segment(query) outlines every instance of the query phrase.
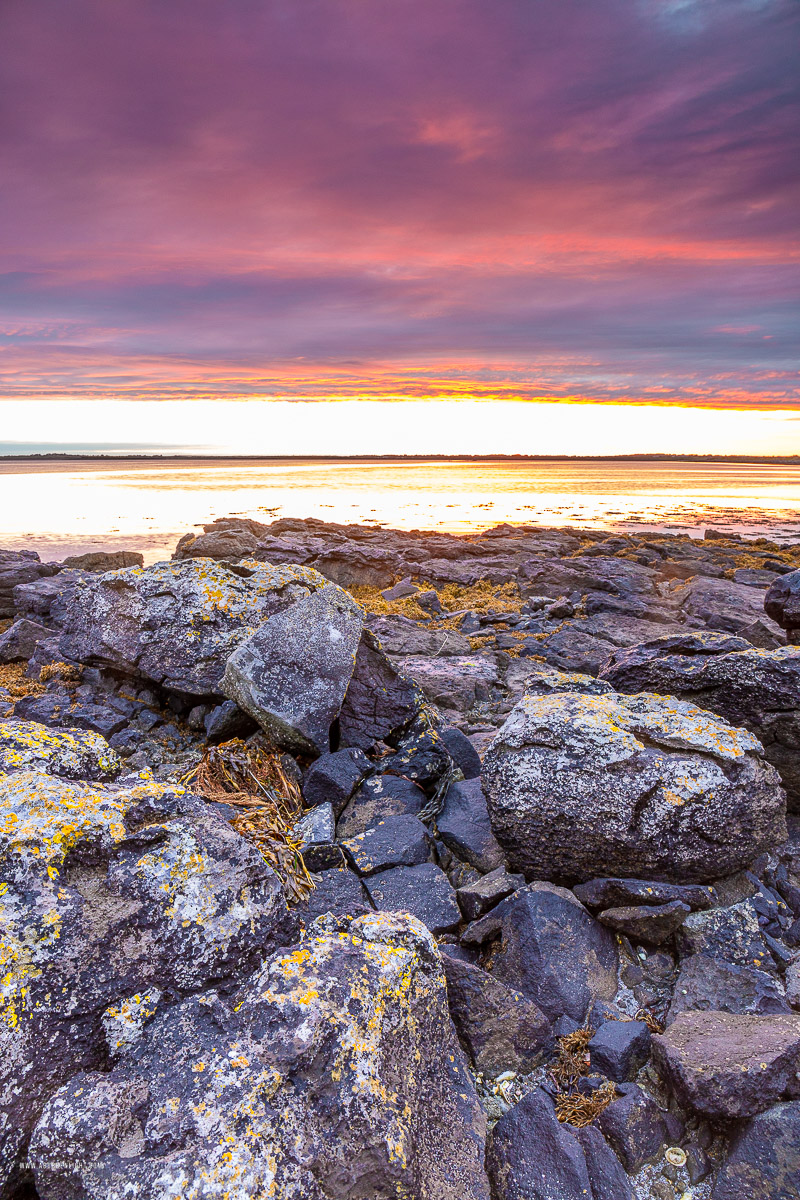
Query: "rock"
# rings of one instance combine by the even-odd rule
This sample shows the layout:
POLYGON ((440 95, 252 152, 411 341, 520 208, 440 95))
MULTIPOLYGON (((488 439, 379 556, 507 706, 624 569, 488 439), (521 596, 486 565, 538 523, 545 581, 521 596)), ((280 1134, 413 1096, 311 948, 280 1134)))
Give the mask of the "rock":
POLYGON ((58 618, 54 614, 54 610, 63 602, 72 595, 75 589, 86 576, 85 572, 74 570, 63 570, 56 575, 48 572, 46 576, 16 586, 13 591, 14 609, 18 617, 35 620, 42 622, 49 620, 58 625, 58 618))
POLYGON ((631 1184, 617 1157, 606 1141, 599 1129, 593 1125, 589 1125, 575 1129, 574 1134, 583 1149, 591 1187, 592 1200, 635 1200, 631 1184))
POLYGON ((380 775, 367 778, 348 802, 337 823, 337 837, 341 840, 348 840, 372 828, 385 818, 403 814, 418 815, 426 803, 426 797, 422 789, 410 780, 392 775, 380 775))
POLYGON ((493 910, 485 920, 497 919, 501 924, 501 942, 492 959, 491 972, 499 979, 532 999, 551 1019, 566 1014, 581 1023, 597 999, 611 1000, 616 995, 618 958, 615 938, 591 917, 570 892, 547 883, 533 883, 519 890, 493 910))
POLYGON ((87 571, 104 572, 135 566, 141 567, 145 564, 142 554, 138 552, 126 550, 116 551, 96 551, 74 556, 69 556, 63 560, 62 567, 87 571))
POLYGON ((342 587, 348 589, 362 586, 384 588, 391 584, 397 572, 398 566, 396 555, 391 551, 363 545, 341 545, 327 550, 314 559, 315 568, 327 578, 342 587))
POLYGON ((704 954, 691 954, 681 964, 667 1018, 668 1026, 683 1012, 692 1010, 719 1011, 742 1014, 765 1015, 791 1012, 790 1008, 774 977, 751 966, 738 965, 704 954))
POLYGON ((677 936, 678 949, 683 956, 702 954, 737 965, 769 970, 774 968, 772 957, 762 935, 757 913, 750 899, 725 907, 691 914, 679 929, 677 936))
POLYGON ((22 720, 0 721, 0 775, 20 771, 37 771, 66 778, 101 781, 111 779, 121 771, 122 765, 120 758, 99 734, 88 731, 56 731, 38 723, 22 720))
POLYGON ((93 730, 108 740, 127 725, 130 714, 108 703, 95 703, 83 700, 66 690, 53 690, 41 696, 24 696, 15 704, 15 716, 56 728, 93 730))
POLYGON ((680 882, 704 882, 747 865, 758 853, 785 840, 785 801, 775 770, 762 761, 760 744, 754 736, 686 703, 644 693, 636 696, 565 694, 521 699, 486 752, 482 776, 493 830, 514 869, 529 877, 580 882, 604 874, 680 882))
POLYGON ((429 856, 430 836, 421 821, 415 816, 408 814, 387 817, 365 832, 343 842, 343 846, 358 874, 363 876, 401 866, 415 866, 426 862, 429 856))
POLYGON ((307 810, 292 829, 292 838, 300 843, 301 852, 306 848, 321 843, 330 843, 334 841, 335 833, 335 820, 332 805, 328 803, 324 803, 307 810))
POLYGON ((479 1071, 491 1077, 510 1070, 525 1074, 536 1067, 552 1040, 550 1023, 535 1003, 477 966, 452 956, 457 947, 442 946, 442 959, 445 970, 450 1011, 461 1042, 479 1071))
POLYGON ((178 560, 190 558, 237 561, 253 553, 258 545, 259 539, 257 534, 245 529, 217 529, 198 535, 187 534, 179 542, 173 557, 178 560))
POLYGON ((762 1016, 697 1011, 681 1013, 665 1032, 653 1038, 653 1058, 680 1102, 710 1120, 735 1120, 755 1115, 779 1100, 789 1091, 792 1097, 797 1095, 800 1060, 800 1015, 778 1015, 762 1016))
POLYGON ((150 1200, 203 1195, 205 1200, 272 1195, 317 1200, 405 1196, 428 1200, 457 1194, 460 1200, 490 1200, 483 1166, 485 1121, 449 1020, 442 966, 431 936, 416 920, 374 913, 354 919, 322 920, 302 943, 273 955, 244 986, 233 1010, 222 1005, 213 992, 195 996, 156 1015, 109 1073, 87 1072, 74 1080, 49 1103, 32 1140, 30 1156, 41 1200, 67 1200, 67 1196, 135 1195, 150 1200))
POLYGON ((32 655, 38 642, 52 637, 53 631, 49 628, 36 622, 25 619, 21 619, 14 622, 5 632, 0 634, 0 662, 5 663, 27 661, 32 655))
POLYGON ((593 636, 582 629, 582 622, 568 622, 555 631, 537 639, 533 644, 532 652, 543 656, 546 661, 561 672, 597 675, 607 661, 611 648, 606 640, 593 636))
POLYGON ((350 870, 344 867, 323 870, 315 878, 315 887, 305 901, 298 905, 297 911, 307 926, 317 917, 329 913, 336 915, 362 915, 370 910, 370 903, 359 878, 350 870))
POLYGON ((653 945, 658 945, 668 940, 682 924, 691 911, 689 906, 678 900, 674 900, 662 905, 652 906, 632 906, 607 909, 598 915, 598 921, 633 941, 653 945))
POLYGON ((13 597, 14 589, 19 585, 32 582, 41 578, 56 574, 59 568, 56 564, 44 564, 40 562, 38 553, 31 551, 16 551, 0 549, 0 619, 14 616, 16 611, 13 597))
POLYGON ((482 872, 490 872, 505 865, 505 856, 493 833, 480 779, 473 779, 460 783, 452 783, 447 791, 443 807, 437 818, 437 830, 442 841, 454 854, 482 872))
POLYGON ((794 959, 787 969, 785 977, 786 999, 789 1005, 796 1009, 800 1009, 800 957, 794 959))
POLYGON ((480 756, 470 740, 460 729, 452 725, 446 725, 439 731, 439 735, 444 743, 455 765, 462 773, 465 781, 480 777, 481 765, 480 756))
POLYGON ((650 1057, 651 1037, 648 1027, 644 1022, 635 1021, 607 1020, 596 1030, 588 1046, 592 1070, 618 1082, 632 1081, 650 1057))
POLYGON ((649 568, 626 560, 601 555, 596 557, 555 558, 542 561, 532 560, 523 572, 525 594, 545 596, 555 599, 576 592, 582 595, 590 591, 609 592, 618 595, 654 593, 657 573, 649 568))
POLYGON ((663 1114, 653 1100, 634 1083, 619 1085, 620 1097, 605 1108, 597 1119, 597 1125, 617 1155, 628 1174, 636 1174, 645 1163, 653 1161, 660 1153, 667 1138, 667 1131, 663 1114))
POLYGON ((527 660, 517 660, 510 665, 506 677, 507 687, 513 678, 513 686, 523 693, 529 695, 542 696, 572 692, 598 695, 613 693, 613 688, 609 683, 586 674, 561 671, 545 663, 527 660))
POLYGON ((341 708, 352 675, 363 623, 361 609, 345 591, 328 585, 265 620, 253 634, 239 644, 227 660, 219 689, 257 722, 274 744, 297 753, 318 755, 330 749, 330 729, 341 708))
POLYGON ((396 753, 380 761, 381 773, 403 776, 418 783, 430 793, 436 791, 440 783, 451 777, 455 770, 453 760, 435 725, 436 715, 432 710, 422 710, 396 739, 396 753))
POLYGON ((390 661, 371 632, 365 628, 357 651, 353 676, 339 716, 340 747, 356 747, 367 751, 378 741, 393 743, 416 716, 424 705, 424 698, 414 683, 403 675, 390 661))
POLYGON ((738 568, 733 573, 732 578, 734 583, 739 584, 745 584, 752 587, 756 587, 763 590, 768 588, 779 576, 773 571, 764 569, 744 568, 738 568))
POLYGON ((373 766, 362 752, 354 747, 321 755, 308 769, 303 779, 302 790, 305 803, 310 806, 330 801, 336 816, 340 816, 347 803, 360 783, 372 772, 373 766))
POLYGON ((458 903, 466 919, 472 921, 480 917, 500 901, 525 884, 524 876, 516 875, 509 875, 504 867, 498 867, 473 883, 460 887, 457 892, 458 903))
POLYGON ((494 689, 499 688, 500 680, 497 667, 494 662, 477 656, 463 657, 438 657, 406 656, 399 660, 400 668, 417 684, 428 701, 443 708, 465 712, 477 703, 489 700, 494 689))
POLYGON ((427 862, 412 866, 401 866, 370 875, 364 882, 371 901, 378 911, 407 912, 422 922, 432 933, 439 935, 457 929, 461 917, 454 892, 444 872, 435 864, 427 862))
POLYGON ((87 576, 54 605, 54 616, 63 628, 62 651, 70 660, 113 669, 123 674, 137 676, 190 696, 221 696, 219 686, 229 655, 268 618, 325 585, 323 579, 309 568, 292 566, 274 567, 256 562, 240 564, 235 570, 207 559, 191 559, 179 562, 161 562, 145 569, 131 568, 98 576, 87 576))
POLYGON ((492 1133, 487 1156, 487 1166, 497 1200, 583 1200, 592 1196, 585 1158, 579 1142, 567 1126, 558 1122, 550 1097, 539 1087, 527 1094, 497 1122, 492 1133))
POLYGON ((715 890, 711 886, 671 884, 657 881, 615 878, 598 878, 578 885, 573 889, 576 896, 587 907, 596 909, 634 905, 662 905, 678 900, 693 909, 708 909, 717 902, 715 890))
POLYGON ((406 577, 389 588, 384 590, 381 594, 385 600, 392 601, 402 599, 419 593, 420 589, 413 583, 409 577, 406 577))
POLYGON ((710 1200, 795 1200, 800 1193, 800 1102, 778 1104, 748 1121, 735 1132, 727 1159, 716 1176, 710 1200))
POLYGON ((693 633, 679 638, 661 638, 614 656, 603 670, 603 676, 619 690, 625 692, 653 691, 699 702, 704 708, 717 713, 730 724, 747 728, 762 742, 766 759, 776 767, 786 790, 790 809, 800 808, 800 647, 786 646, 771 650, 755 649, 731 636, 693 633))
MULTIPOLYGON (((783 575, 771 584, 764 599, 764 608, 767 615, 786 631, 787 642, 792 645, 800 645, 800 571, 794 571, 783 575)), ((2 587, 2 578, 0 574, 0 587, 2 587)))
POLYGON ((747 634, 748 627, 760 625, 766 635, 769 648, 782 644, 783 639, 779 626, 764 615, 765 601, 760 590, 724 579, 696 576, 677 588, 672 595, 686 617, 701 623, 713 630, 747 634))
POLYGON ((0 1011, 0 1094, 9 1151, 0 1155, 0 1181, 10 1169, 48 1097, 80 1071, 99 1069, 106 1055, 101 1017, 111 1003, 157 986, 174 994, 238 979, 256 968, 266 953, 288 936, 289 919, 280 881, 254 846, 246 841, 209 805, 149 780, 124 784, 75 782, 33 770, 0 776, 0 922, 3 928, 4 975, 0 1011))
POLYGON ((453 629, 429 629, 422 627, 412 619, 397 615, 376 616, 370 613, 367 618, 367 624, 387 654, 401 656, 432 656, 469 655, 470 645, 468 638, 453 629))
POLYGON ((222 703, 213 707, 204 719, 204 725, 207 741, 212 744, 217 744, 238 737, 246 737, 257 730, 257 724, 249 715, 245 713, 231 700, 226 700, 222 703))

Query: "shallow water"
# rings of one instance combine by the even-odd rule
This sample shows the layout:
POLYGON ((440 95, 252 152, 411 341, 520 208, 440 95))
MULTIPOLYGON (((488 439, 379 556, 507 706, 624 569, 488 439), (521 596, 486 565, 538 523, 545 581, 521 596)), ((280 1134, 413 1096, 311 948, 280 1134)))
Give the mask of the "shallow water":
POLYGON ((169 556, 179 536, 223 515, 247 515, 268 522, 280 516, 318 517, 329 521, 371 523, 408 529, 479 530, 503 522, 558 526, 570 525, 626 531, 663 529, 700 536, 708 526, 785 541, 800 541, 800 466, 638 461, 608 462, 573 460, 546 462, 409 461, 403 462, 268 460, 252 463, 193 460, 153 462, 95 460, 76 463, 0 462, 0 547, 36 549, 45 560, 94 549, 141 549, 147 562, 169 556))

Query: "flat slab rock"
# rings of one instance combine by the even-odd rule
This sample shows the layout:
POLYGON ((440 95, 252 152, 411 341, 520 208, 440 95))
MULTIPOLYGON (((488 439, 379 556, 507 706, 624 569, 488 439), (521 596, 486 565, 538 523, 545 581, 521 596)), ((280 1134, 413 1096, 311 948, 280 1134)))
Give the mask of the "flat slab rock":
POLYGON ((800 1194, 800 1101, 776 1105, 745 1123, 734 1135, 727 1160, 717 1175, 710 1200, 795 1200, 800 1194))
POLYGON ((726 725, 719 718, 682 701, 645 693, 636 696, 567 694, 522 698, 485 754, 482 778, 493 830, 513 869, 533 878, 575 883, 603 874, 684 883, 706 882, 747 866, 759 852, 784 842, 786 835, 785 798, 775 769, 763 761, 761 745, 751 733, 726 725))
POLYGON ((461 916, 454 892, 445 873, 434 863, 425 862, 418 865, 398 867, 371 875, 363 881, 375 908, 380 911, 401 912, 409 913, 418 919, 434 934, 442 934, 457 929, 461 916))
POLYGON ((683 1012, 664 1033, 653 1039, 653 1057, 679 1100, 701 1115, 713 1120, 741 1119, 763 1111, 786 1095, 796 1096, 800 1087, 797 1075, 800 1064, 800 1014, 759 1016, 712 1012, 683 1012))
POLYGON ((677 977, 667 1018, 667 1025, 671 1024, 682 1012, 691 1010, 732 1012, 741 1014, 762 1015, 790 1013, 791 1009, 775 976, 753 966, 739 965, 704 954, 693 954, 683 960, 677 977))

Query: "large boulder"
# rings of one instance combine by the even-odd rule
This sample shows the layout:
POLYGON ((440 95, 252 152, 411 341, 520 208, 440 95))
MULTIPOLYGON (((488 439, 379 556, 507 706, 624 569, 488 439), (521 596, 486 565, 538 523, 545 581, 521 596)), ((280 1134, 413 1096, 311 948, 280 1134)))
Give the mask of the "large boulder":
POLYGON ((741 1125, 735 1132, 728 1157, 716 1177, 710 1200, 795 1200, 800 1193, 800 1101, 777 1105, 741 1125))
POLYGON ((779 626, 765 614, 763 593, 758 589, 723 578, 714 578, 697 575, 678 587, 670 597, 677 602, 685 618, 696 626, 714 630, 741 634, 756 645, 772 649, 784 643, 784 638, 779 626))
POLYGON ((42 564, 36 551, 19 551, 0 549, 0 619, 15 616, 14 590, 18 585, 31 582, 40 578, 54 575, 59 569, 56 564, 42 564))
POLYGON ((683 701, 648 694, 599 696, 565 694, 522 698, 486 752, 482 780, 495 836, 506 851, 511 868, 531 878, 575 882, 603 874, 687 883, 709 881, 743 868, 761 852, 786 840, 785 798, 775 769, 763 761, 761 745, 753 735, 683 701))
POLYGON ((131 1195, 143 1200, 201 1197, 207 1200, 269 1196, 307 1200, 490 1200, 483 1164, 485 1121, 450 1022, 441 962, 431 935, 413 918, 374 913, 356 919, 327 917, 317 921, 304 941, 269 958, 228 1008, 211 991, 155 1013, 138 1038, 124 1046, 111 1072, 85 1072, 54 1096, 36 1129, 29 1155, 40 1200, 131 1195))
POLYGON ((800 646, 786 646, 771 650, 754 649, 741 639, 721 634, 693 632, 674 637, 660 638, 612 655, 600 675, 621 692, 655 692, 694 701, 723 717, 726 722, 749 729, 763 743, 765 758, 775 766, 782 778, 790 809, 800 810, 800 646))
POLYGON ((178 993, 237 979, 257 966, 264 953, 292 937, 281 883, 255 847, 240 836, 214 807, 149 780, 126 785, 77 782, 30 770, 0 776, 0 913, 2 978, 0 982, 0 1193, 11 1180, 30 1131, 48 1097, 80 1070, 99 1068, 107 1056, 101 1020, 104 1010, 117 999, 156 987, 178 993))
POLYGON ((190 559, 179 562, 163 562, 144 569, 136 567, 81 579, 75 587, 55 602, 53 615, 64 631, 61 641, 62 653, 69 659, 144 678, 172 690, 193 695, 221 695, 220 683, 228 656, 269 617, 324 586, 324 579, 310 568, 245 562, 233 569, 207 559, 190 559))
POLYGON ((252 635, 238 645, 227 661, 220 688, 224 694, 257 721, 273 743, 296 753, 319 755, 330 750, 330 727, 338 715, 353 673, 363 622, 362 610, 345 590, 329 584, 267 619, 252 635))
POLYGON ((800 644, 800 569, 783 575, 772 583, 764 599, 764 608, 768 616, 785 630, 788 643, 796 645, 800 644))
POLYGON ((369 629, 364 629, 358 648, 351 682, 338 718, 340 746, 368 750, 378 741, 394 744, 423 708, 425 701, 420 689, 391 662, 373 633, 369 629))
POLYGON ((592 1191, 585 1157, 579 1141, 569 1126, 558 1122, 551 1097, 542 1088, 535 1088, 524 1096, 514 1107, 500 1118, 493 1130, 487 1161, 495 1193, 499 1200, 592 1200, 592 1191))

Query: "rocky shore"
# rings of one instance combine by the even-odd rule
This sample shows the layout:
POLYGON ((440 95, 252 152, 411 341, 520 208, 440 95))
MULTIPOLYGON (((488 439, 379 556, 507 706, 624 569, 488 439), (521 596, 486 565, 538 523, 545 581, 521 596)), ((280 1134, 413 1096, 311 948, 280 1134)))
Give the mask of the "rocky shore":
POLYGON ((316 520, 227 518, 181 539, 171 560, 146 568, 128 551, 43 564, 34 552, 0 551, 0 1198, 17 1200, 794 1200, 800 1193, 800 548, 750 540, 502 526, 469 536, 327 524, 316 520))

